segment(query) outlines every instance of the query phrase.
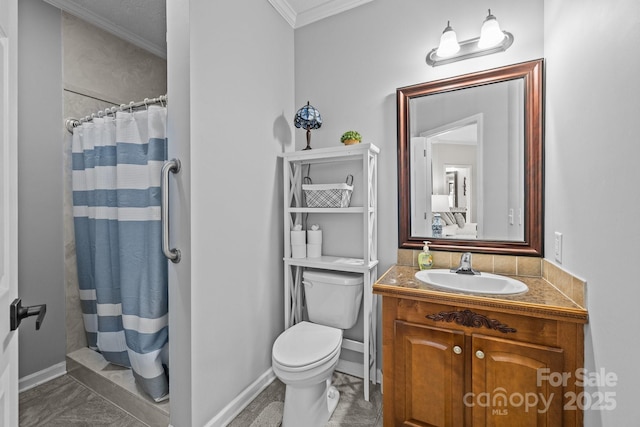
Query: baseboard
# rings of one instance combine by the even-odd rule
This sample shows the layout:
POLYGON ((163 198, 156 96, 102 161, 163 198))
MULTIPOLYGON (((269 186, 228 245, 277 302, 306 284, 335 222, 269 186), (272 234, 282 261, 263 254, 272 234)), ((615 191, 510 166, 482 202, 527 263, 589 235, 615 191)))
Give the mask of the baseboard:
POLYGON ((19 392, 27 391, 32 388, 49 381, 66 374, 67 372, 66 363, 64 361, 45 369, 26 376, 19 379, 19 392))
POLYGON ((276 379, 276 377, 271 367, 244 390, 232 401, 224 408, 211 420, 204 427, 223 427, 227 425, 261 393, 265 389, 276 379))

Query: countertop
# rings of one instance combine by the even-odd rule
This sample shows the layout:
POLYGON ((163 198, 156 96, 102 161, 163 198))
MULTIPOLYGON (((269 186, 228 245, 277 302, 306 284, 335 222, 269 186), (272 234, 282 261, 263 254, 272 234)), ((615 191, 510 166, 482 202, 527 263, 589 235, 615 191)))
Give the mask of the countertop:
POLYGON ((515 313, 521 313, 536 317, 553 318, 581 323, 586 323, 588 319, 588 311, 579 305, 560 291, 550 283, 539 277, 510 276, 525 283, 530 288, 527 293, 512 295, 498 295, 474 294, 444 289, 418 280, 415 276, 418 269, 411 266, 395 265, 382 275, 373 286, 373 293, 384 296, 455 305, 465 307, 483 308, 515 313))

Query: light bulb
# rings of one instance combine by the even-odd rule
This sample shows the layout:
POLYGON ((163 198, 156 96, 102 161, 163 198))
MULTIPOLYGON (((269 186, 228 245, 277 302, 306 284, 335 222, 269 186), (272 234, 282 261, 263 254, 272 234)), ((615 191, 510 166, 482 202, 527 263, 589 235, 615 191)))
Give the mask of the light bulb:
POLYGON ((460 50, 460 46, 457 40, 456 34, 448 22, 446 28, 445 28, 441 37, 439 46, 436 53, 439 57, 448 57, 453 55, 460 50))
POLYGON ((481 30, 480 41, 479 39, 478 46, 479 48, 484 49, 492 47, 498 45, 505 38, 505 34, 501 30, 498 22, 495 16, 491 14, 491 12, 489 9, 488 15, 483 24, 481 30))

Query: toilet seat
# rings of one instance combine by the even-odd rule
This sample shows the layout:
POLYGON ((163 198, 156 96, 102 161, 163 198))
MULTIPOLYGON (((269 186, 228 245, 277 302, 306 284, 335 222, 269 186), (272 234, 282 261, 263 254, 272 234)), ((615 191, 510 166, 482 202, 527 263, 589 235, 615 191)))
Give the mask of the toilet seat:
POLYGON ((279 368, 290 372, 305 371, 320 365, 332 359, 340 352, 342 340, 342 330, 330 327, 303 321, 284 331, 276 340, 273 347, 272 356, 273 361, 278 364, 279 368))

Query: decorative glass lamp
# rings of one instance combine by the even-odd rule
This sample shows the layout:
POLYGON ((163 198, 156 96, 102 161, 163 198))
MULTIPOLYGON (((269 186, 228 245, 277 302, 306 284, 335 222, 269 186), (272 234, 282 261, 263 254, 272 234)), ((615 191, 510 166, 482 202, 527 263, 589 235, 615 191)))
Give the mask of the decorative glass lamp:
POLYGON ((431 202, 431 211, 433 212, 432 229, 432 237, 437 238, 442 238, 442 231, 445 223, 441 216, 440 212, 448 212, 450 208, 449 207, 449 196, 445 195, 432 195, 431 202))
POLYGON ((317 129, 321 127, 322 123, 322 119, 320 114, 318 110, 307 102, 307 104, 298 110, 296 114, 294 119, 294 123, 296 128, 302 128, 307 130, 306 139, 307 137, 307 146, 303 150, 307 150, 311 149, 310 143, 311 133, 311 129, 317 129))

